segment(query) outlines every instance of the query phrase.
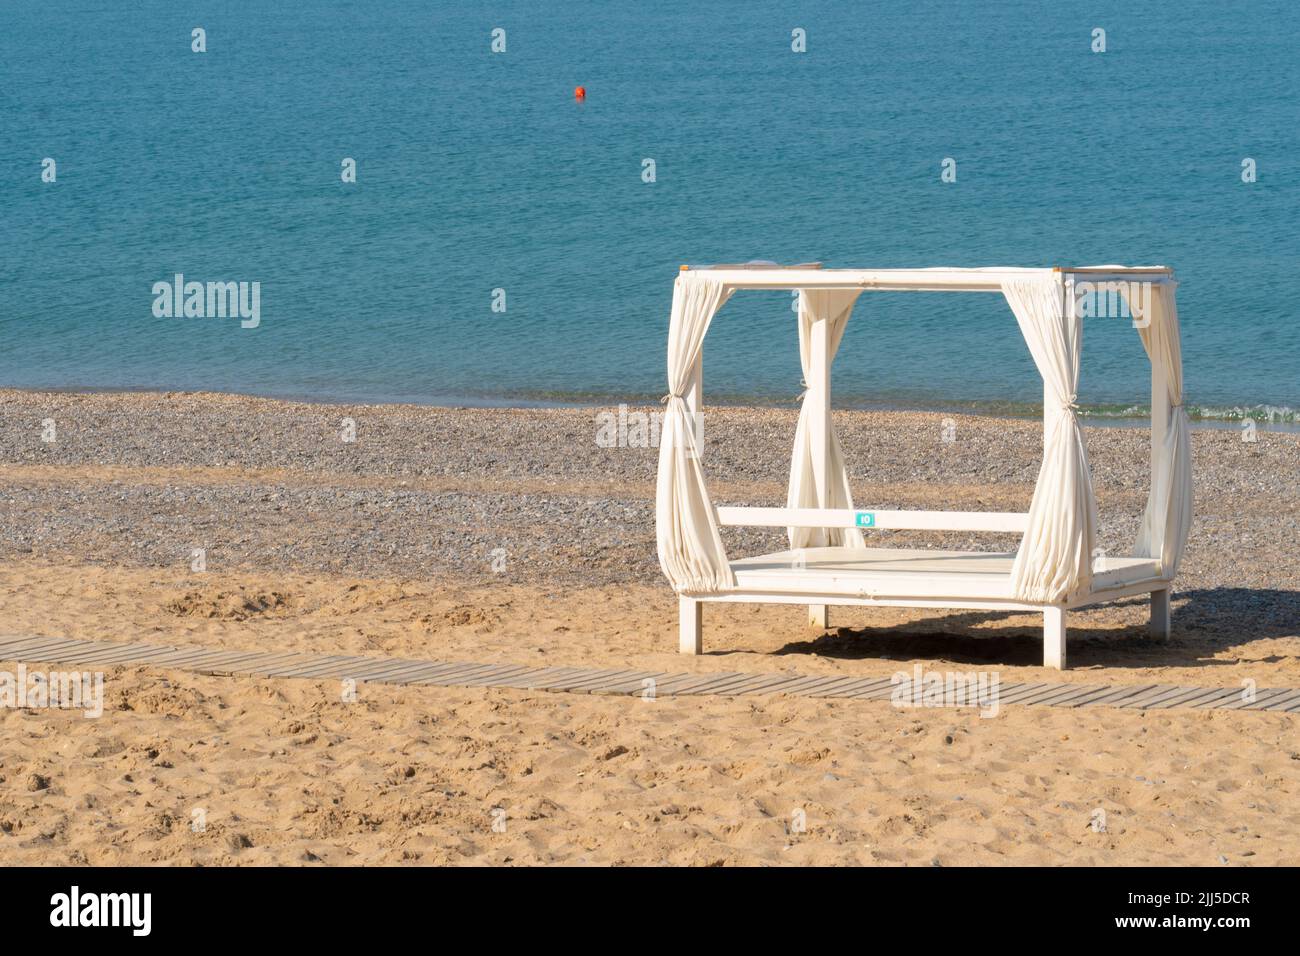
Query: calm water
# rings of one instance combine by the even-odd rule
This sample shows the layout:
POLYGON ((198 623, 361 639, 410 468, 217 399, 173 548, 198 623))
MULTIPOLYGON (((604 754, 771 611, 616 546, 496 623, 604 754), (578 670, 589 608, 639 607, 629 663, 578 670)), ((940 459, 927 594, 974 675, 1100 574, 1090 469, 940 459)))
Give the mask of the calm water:
MULTIPOLYGON (((662 394, 670 286, 680 262, 817 259, 834 266, 1173 264, 1179 275, 1189 405, 1300 407, 1299 5, 1292 3, 872 3, 697 3, 151 2, 5 3, 0 15, 0 334, 0 385, 207 389, 322 398, 419 401, 626 400, 662 394), (154 318, 152 285, 180 271, 189 279, 261 282, 260 327, 247 330, 230 318, 154 318), (807 29, 808 53, 790 52, 792 28, 807 29), (958 182, 940 183, 942 158, 957 159, 958 182), (489 52, 492 28, 506 28, 507 53, 489 52), (193 27, 206 28, 208 53, 190 52, 193 27), (358 182, 340 182, 342 158, 357 159, 358 182), (1257 160, 1258 183, 1241 182, 1242 157, 1257 160), (1107 53, 1089 51, 1095 26, 1107 29, 1107 53), (57 160, 57 183, 41 182, 42 158, 57 160), (657 183, 642 183, 642 159, 655 159, 657 183), (492 312, 492 289, 506 289, 506 313, 492 312)), ((1042 394, 1006 303, 992 295, 870 294, 862 298, 835 365, 838 403, 1005 408, 1042 394)), ((800 390, 796 335, 788 294, 746 294, 724 307, 706 346, 706 388, 712 397, 785 402, 800 390)), ((1146 359, 1125 320, 1088 325, 1082 400, 1117 412, 1147 399, 1146 359)))

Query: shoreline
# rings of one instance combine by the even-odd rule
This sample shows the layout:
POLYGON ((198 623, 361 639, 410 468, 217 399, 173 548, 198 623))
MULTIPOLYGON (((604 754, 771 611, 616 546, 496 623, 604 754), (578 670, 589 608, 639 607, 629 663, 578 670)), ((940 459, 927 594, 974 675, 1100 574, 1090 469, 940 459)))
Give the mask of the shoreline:
MULTIPOLYGON (((209 547, 226 570, 346 571, 361 577, 430 577, 491 582, 488 554, 500 546, 510 551, 512 573, 536 585, 662 584, 654 541, 654 501, 658 454, 652 406, 638 408, 612 435, 609 418, 586 408, 517 409, 387 405, 324 405, 215 394, 0 392, 0 498, 9 519, 0 523, 0 559, 41 557, 140 567, 174 567, 189 547, 209 547)), ((837 410, 834 416, 859 507, 1024 511, 1029 506, 1040 465, 1043 433, 1039 421, 930 413, 837 410)), ((1300 436, 1261 429, 1253 444, 1228 429, 1198 429, 1192 434, 1197 523, 1184 573, 1187 586, 1213 586, 1262 574, 1287 579, 1291 568, 1300 436), (1258 548, 1258 571, 1240 566, 1258 548)), ((705 457, 713 500, 720 505, 778 505, 785 497, 796 410, 716 407, 709 420, 705 457)), ((1146 503, 1150 449, 1145 429, 1106 426, 1085 428, 1101 520, 1096 545, 1112 553, 1127 553, 1146 503)), ((880 539, 888 546, 999 550, 1015 546, 1004 534, 887 532, 880 539)), ((785 538, 771 529, 728 528, 724 536, 736 553, 765 554, 785 538)))
MULTIPOLYGON (((85 386, 17 386, 0 384, 0 391, 33 395, 137 395, 197 397, 213 396, 331 407, 343 406, 521 410, 576 409, 610 410, 625 404, 628 408, 657 405, 660 398, 649 394, 574 393, 563 395, 434 395, 422 400, 407 396, 326 396, 304 393, 272 393, 145 386, 117 387, 85 386)), ((836 402, 835 411, 965 415, 991 419, 1040 420, 1042 404, 989 400, 956 399, 946 402, 914 403, 850 399, 836 402)), ((1203 406, 1188 403, 1188 418, 1193 429, 1239 430, 1247 419, 1255 422, 1259 430, 1300 434, 1300 409, 1284 406, 1255 405, 1203 406)), ((1149 406, 1100 403, 1080 405, 1080 418, 1083 426, 1132 428, 1149 426, 1149 406)), ((707 406, 722 409, 758 410, 798 408, 794 397, 708 396, 707 406)))

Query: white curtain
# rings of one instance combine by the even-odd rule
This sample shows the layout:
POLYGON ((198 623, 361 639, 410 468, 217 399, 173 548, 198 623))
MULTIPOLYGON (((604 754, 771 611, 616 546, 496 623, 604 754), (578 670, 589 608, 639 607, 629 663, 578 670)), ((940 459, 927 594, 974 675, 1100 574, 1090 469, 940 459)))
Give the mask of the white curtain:
POLYGON ((1077 416, 1076 396, 1082 344, 1081 322, 1074 308, 1066 308, 1064 286, 1056 278, 1008 281, 1001 286, 1044 382, 1044 446, 1043 459, 1028 517, 1028 526, 1012 567, 1013 595, 1020 601, 1053 604, 1091 586, 1091 553, 1097 521, 1096 506, 1086 451, 1077 416))
POLYGON ((1134 555, 1159 558, 1163 576, 1171 577, 1175 574, 1183 553, 1192 520, 1193 494, 1190 453, 1190 425, 1183 403, 1183 383, 1180 336, 1174 282, 1156 284, 1153 289, 1150 322, 1138 329, 1141 339, 1154 368, 1162 370, 1166 384, 1171 411, 1164 438, 1164 450, 1156 472, 1152 477, 1152 486, 1134 549, 1134 555))
POLYGON ((677 592, 712 592, 736 587, 720 535, 716 515, 708 494, 701 465, 697 432, 685 398, 712 317, 731 295, 715 277, 700 271, 680 272, 674 284, 667 354, 669 396, 661 430, 656 502, 656 525, 659 562, 664 573, 677 592))
MULTIPOLYGON (((853 509, 844 457, 833 423, 829 423, 827 475, 827 488, 825 498, 819 494, 813 468, 813 446, 810 418, 814 404, 826 401, 821 390, 827 383, 813 380, 811 343, 813 324, 820 321, 827 323, 829 361, 833 361, 852 310, 861 290, 802 290, 799 298, 798 329, 801 362, 806 390, 803 397, 794 441, 787 500, 787 508, 853 509)), ((791 528, 787 529, 791 549, 833 546, 865 548, 864 536, 858 529, 791 528)))

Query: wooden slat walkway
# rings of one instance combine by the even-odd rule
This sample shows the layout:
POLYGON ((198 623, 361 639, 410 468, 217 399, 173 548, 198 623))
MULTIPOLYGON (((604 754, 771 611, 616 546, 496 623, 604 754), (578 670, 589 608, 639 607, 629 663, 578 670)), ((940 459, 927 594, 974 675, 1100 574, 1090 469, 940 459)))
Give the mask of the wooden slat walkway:
MULTIPOLYGON (((0 661, 40 662, 87 668, 146 665, 208 674, 367 682, 409 686, 491 687, 590 694, 640 696, 653 692, 656 697, 695 696, 739 696, 784 694, 825 699, 882 701, 890 699, 895 689, 891 677, 818 676, 789 673, 669 672, 623 668, 602 669, 493 663, 457 662, 281 652, 257 652, 29 636, 0 636, 0 661)), ((1199 687, 1149 684, 1099 685, 1060 682, 1000 683, 997 704, 1075 708, 1100 706, 1146 710, 1182 708, 1264 711, 1300 714, 1300 688, 1258 688, 1253 699, 1246 699, 1240 687, 1199 687)))

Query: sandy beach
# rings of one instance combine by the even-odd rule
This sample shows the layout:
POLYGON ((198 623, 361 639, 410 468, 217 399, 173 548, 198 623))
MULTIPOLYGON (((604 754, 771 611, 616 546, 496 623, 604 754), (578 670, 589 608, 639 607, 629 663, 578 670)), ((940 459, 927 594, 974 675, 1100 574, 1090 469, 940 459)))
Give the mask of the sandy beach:
MULTIPOLYGON (((710 606, 702 658, 677 655, 676 604, 654 557, 654 448, 597 442, 601 409, 473 409, 305 404, 209 394, 4 393, 0 433, 0 632, 111 640, 580 666, 884 676, 913 668, 995 671, 1001 678, 1300 688, 1300 435, 1260 430, 1251 444, 1236 430, 1195 430, 1196 518, 1175 592, 1173 640, 1149 641, 1144 600, 1071 614, 1070 671, 1042 670, 1040 620, 1030 615, 834 607, 830 631, 809 630, 801 607, 710 606)), ((342 700, 337 682, 215 677, 129 665, 105 670, 106 713, 0 709, 0 858, 13 863, 937 864, 1294 864, 1300 861, 1300 718, 1289 714, 1006 707, 994 720, 956 709, 897 710, 886 704, 770 696, 644 700, 506 690, 362 686, 357 701, 342 700)), ((835 412, 857 503, 878 508, 1026 509, 1039 465, 1040 423, 932 413, 835 412), (942 441, 942 418, 955 423, 954 441, 942 441)), ((715 504, 782 504, 796 417, 792 408, 708 410, 706 463, 715 504)), ((1139 428, 1086 427, 1106 549, 1127 551, 1147 497, 1148 434, 1139 428)), ((1014 546, 1004 535, 884 532, 887 545, 990 550, 1014 546)), ((727 529, 730 553, 780 549, 780 530, 727 529)))

